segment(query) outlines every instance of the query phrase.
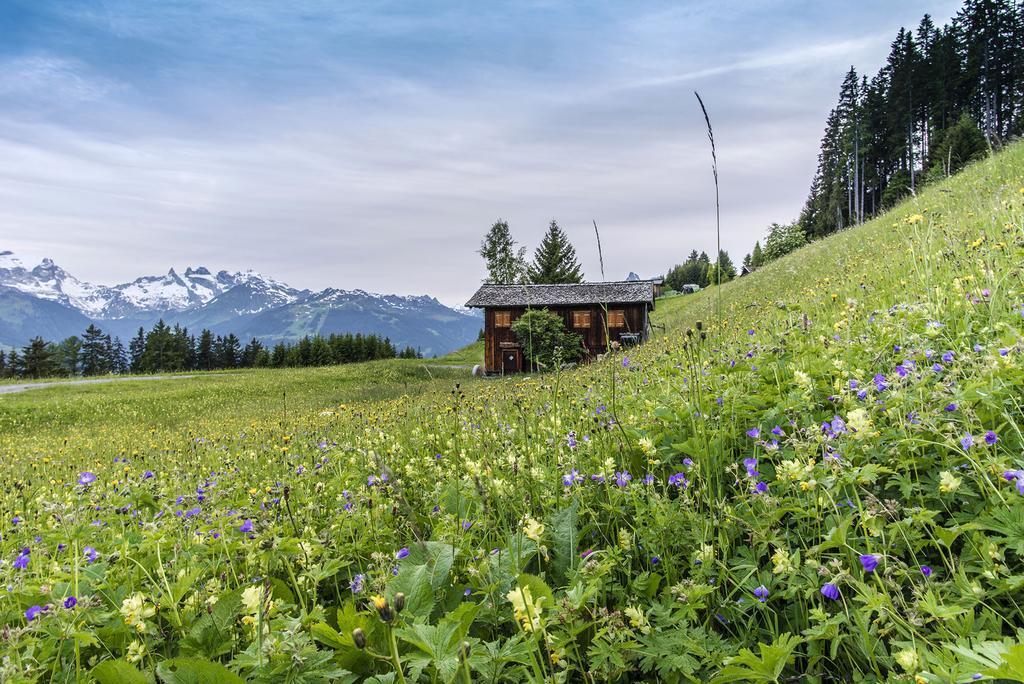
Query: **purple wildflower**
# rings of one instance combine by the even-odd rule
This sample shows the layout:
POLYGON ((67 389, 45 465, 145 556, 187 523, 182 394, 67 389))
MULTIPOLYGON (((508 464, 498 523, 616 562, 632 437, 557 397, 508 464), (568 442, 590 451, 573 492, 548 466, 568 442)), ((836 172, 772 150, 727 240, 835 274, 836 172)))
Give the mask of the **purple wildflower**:
POLYGON ((75 607, 78 602, 76 597, 72 595, 67 597, 64 601, 63 604, 66 609, 71 609, 75 607))
POLYGON ((615 481, 617 486, 622 487, 626 487, 632 479, 631 475, 628 471, 624 471, 618 472, 618 470, 615 474, 615 481))
POLYGON ((998 436, 994 431, 990 430, 985 433, 984 439, 985 443, 989 445, 995 445, 998 441, 998 436))
POLYGON ((746 432, 747 436, 753 439, 758 439, 760 436, 760 429, 755 427, 751 429, 746 432))
POLYGON ((761 585, 753 590, 753 594, 761 603, 765 603, 768 597, 769 593, 768 589, 763 585, 761 585))
POLYGON ((832 601, 838 600, 840 596, 840 589, 833 583, 826 583, 821 587, 820 592, 824 597, 832 601))
POLYGON ((397 551, 395 555, 396 559, 400 560, 405 558, 409 556, 410 552, 407 547, 404 547, 397 551))
POLYGON ((245 519, 241 526, 239 527, 239 531, 246 534, 253 532, 254 527, 253 523, 251 519, 245 519))
POLYGON ((25 611, 25 617, 28 622, 31 622, 38 617, 39 614, 43 612, 43 608, 38 605, 34 605, 25 611))
POLYGON ((686 479, 685 473, 680 472, 672 475, 668 478, 668 482, 669 486, 673 486, 679 488, 686 488, 690 482, 686 479))
POLYGON ((92 484, 96 481, 97 477, 93 473, 88 471, 83 471, 85 472, 81 472, 78 478, 78 483, 83 486, 88 486, 92 484))
POLYGON ((863 554, 858 557, 865 572, 872 572, 877 568, 879 561, 877 556, 873 554, 863 554))
POLYGON ((965 433, 964 437, 960 441, 960 443, 965 450, 969 450, 970 448, 974 446, 974 441, 973 436, 969 433, 965 433))
POLYGON ((933 572, 932 568, 926 565, 921 565, 920 569, 925 578, 929 578, 933 572))
POLYGON ((18 555, 13 564, 13 567, 20 570, 26 569, 28 567, 30 560, 30 555, 27 549, 23 549, 19 555, 18 555))
POLYGON ((365 575, 360 573, 355 575, 350 582, 350 588, 353 594, 359 594, 362 590, 365 579, 365 575))

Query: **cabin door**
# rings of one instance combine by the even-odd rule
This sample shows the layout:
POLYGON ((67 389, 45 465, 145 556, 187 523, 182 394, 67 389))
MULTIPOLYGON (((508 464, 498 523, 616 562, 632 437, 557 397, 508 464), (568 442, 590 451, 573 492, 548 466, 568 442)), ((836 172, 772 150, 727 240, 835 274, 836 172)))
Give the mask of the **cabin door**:
POLYGON ((521 371, 521 350, 513 348, 501 349, 502 359, 501 369, 503 374, 517 373, 521 371))

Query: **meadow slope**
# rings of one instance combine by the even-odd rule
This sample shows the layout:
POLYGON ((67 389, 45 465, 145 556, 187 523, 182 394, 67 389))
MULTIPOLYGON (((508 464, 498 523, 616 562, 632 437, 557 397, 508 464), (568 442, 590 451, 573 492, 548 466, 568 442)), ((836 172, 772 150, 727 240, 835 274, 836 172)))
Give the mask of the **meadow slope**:
POLYGON ((648 345, 566 373, 499 381, 461 381, 390 362, 347 371, 360 392, 348 397, 326 369, 200 380, 202 391, 181 393, 161 382, 125 387, 62 388, 0 399, 0 454, 8 465, 3 469, 0 618, 5 625, 2 681, 337 681, 414 682, 783 681, 805 673, 810 681, 923 681, 1024 680, 1024 407, 1024 277, 1024 147, 1019 145, 925 191, 876 220, 809 246, 721 289, 659 302, 658 333, 648 345), (278 406, 275 381, 319 384, 288 410, 278 406))

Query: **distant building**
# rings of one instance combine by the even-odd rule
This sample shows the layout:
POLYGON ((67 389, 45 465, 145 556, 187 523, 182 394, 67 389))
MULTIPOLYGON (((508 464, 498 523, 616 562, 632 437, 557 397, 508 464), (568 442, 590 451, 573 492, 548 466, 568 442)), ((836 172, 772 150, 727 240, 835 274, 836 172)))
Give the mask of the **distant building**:
POLYGON ((471 308, 484 309, 485 364, 483 369, 489 374, 505 374, 531 370, 529 362, 511 329, 512 323, 530 309, 546 309, 561 316, 566 328, 581 335, 589 358, 608 350, 608 337, 613 343, 634 344, 647 340, 649 327, 648 313, 654 309, 656 283, 650 279, 629 281, 580 283, 576 284, 505 285, 484 284, 465 305, 471 308))
POLYGON ((684 284, 682 287, 682 294, 692 294, 698 292, 702 288, 697 284, 684 284))
POLYGON ((740 271, 740 277, 745 276, 757 270, 757 267, 747 265, 743 265, 740 271))

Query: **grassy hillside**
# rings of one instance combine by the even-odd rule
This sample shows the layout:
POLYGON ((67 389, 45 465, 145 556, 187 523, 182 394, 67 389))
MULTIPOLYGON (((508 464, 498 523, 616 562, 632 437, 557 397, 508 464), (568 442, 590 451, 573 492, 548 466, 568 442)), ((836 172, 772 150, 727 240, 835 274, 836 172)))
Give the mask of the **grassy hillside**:
POLYGON ((1024 326, 1024 147, 1019 146, 927 191, 874 222, 821 241, 722 288, 658 303, 659 335, 646 346, 564 374, 483 383, 423 378, 397 393, 390 363, 368 368, 362 397, 325 370, 216 379, 174 400, 171 386, 103 387, 85 393, 103 409, 86 409, 68 387, 0 402, 3 521, 0 614, 11 628, 2 680, 69 679, 89 671, 101 681, 129 681, 154 671, 163 681, 201 672, 218 679, 317 681, 782 681, 806 673, 810 680, 953 682, 1022 677, 1024 485, 1021 331, 1024 326), (316 386, 285 414, 266 382, 316 386))

